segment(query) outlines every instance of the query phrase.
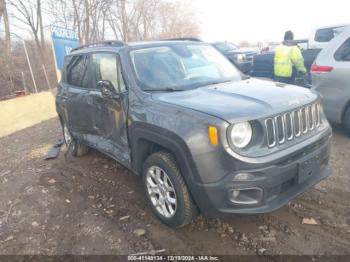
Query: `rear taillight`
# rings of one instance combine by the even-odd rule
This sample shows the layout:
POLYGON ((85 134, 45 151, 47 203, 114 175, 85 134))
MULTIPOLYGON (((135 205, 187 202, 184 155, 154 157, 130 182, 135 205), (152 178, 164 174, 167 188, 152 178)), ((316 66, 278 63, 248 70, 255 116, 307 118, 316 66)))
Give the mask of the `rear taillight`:
POLYGON ((311 72, 314 73, 328 73, 332 71, 333 69, 333 67, 329 66, 320 66, 315 63, 311 66, 311 72))

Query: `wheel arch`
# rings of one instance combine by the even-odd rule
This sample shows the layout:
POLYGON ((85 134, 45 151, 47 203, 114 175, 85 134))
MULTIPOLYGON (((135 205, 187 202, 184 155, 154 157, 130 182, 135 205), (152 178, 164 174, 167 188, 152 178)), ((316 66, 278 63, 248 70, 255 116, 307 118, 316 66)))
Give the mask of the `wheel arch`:
POLYGON ((197 180, 199 177, 191 153, 184 140, 179 136, 173 132, 163 128, 149 124, 141 123, 134 126, 130 129, 131 147, 132 168, 136 174, 141 175, 144 161, 151 154, 163 150, 165 150, 173 154, 183 176, 187 183, 189 178, 192 181, 197 180))
POLYGON ((207 209, 209 199, 206 193, 200 185, 202 182, 191 153, 184 140, 179 136, 173 132, 163 128, 149 124, 141 123, 129 129, 131 141, 130 148, 131 146, 131 168, 136 175, 141 175, 144 162, 148 156, 152 153, 163 150, 167 151, 173 155, 178 166, 192 198, 199 209, 202 211, 207 209))

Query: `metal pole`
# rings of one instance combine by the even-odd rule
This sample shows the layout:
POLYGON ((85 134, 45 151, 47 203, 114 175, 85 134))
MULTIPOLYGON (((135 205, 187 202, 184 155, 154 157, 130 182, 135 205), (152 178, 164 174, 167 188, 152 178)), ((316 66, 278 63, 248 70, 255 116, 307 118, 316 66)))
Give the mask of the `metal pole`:
POLYGON ((51 89, 51 87, 47 74, 44 64, 42 64, 42 66, 44 73, 47 84, 49 89, 51 89))
POLYGON ((22 40, 23 42, 24 48, 26 56, 30 71, 34 86, 36 94, 37 93, 38 93, 37 87, 34 76, 31 65, 29 58, 29 57, 26 46, 24 39, 22 40))
POLYGON ((21 75, 22 75, 23 89, 27 95, 27 89, 25 79, 24 73, 22 70, 21 75))

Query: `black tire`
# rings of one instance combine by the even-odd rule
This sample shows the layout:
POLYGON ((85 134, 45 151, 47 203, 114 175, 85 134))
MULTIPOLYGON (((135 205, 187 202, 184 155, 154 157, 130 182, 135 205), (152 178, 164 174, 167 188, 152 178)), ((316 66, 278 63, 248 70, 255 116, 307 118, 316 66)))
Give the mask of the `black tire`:
POLYGON ((89 147, 85 145, 78 142, 77 141, 71 134, 66 124, 63 121, 61 122, 64 141, 68 149, 67 151, 67 155, 70 156, 80 157, 86 155, 89 151, 89 147), (70 141, 67 141, 67 135, 65 135, 65 129, 66 127, 66 132, 68 132, 70 137, 70 141))
POLYGON ((160 151, 149 156, 146 160, 143 166, 143 183, 147 200, 153 212, 161 222, 171 227, 176 228, 182 227, 190 223, 198 216, 198 212, 197 208, 192 199, 187 187, 174 158, 171 154, 165 151, 160 151), (154 166, 161 168, 165 172, 169 179, 175 191, 176 196, 177 206, 175 212, 173 216, 169 218, 160 214, 160 213, 152 202, 151 198, 148 192, 147 183, 147 173, 151 167, 156 167, 154 166))
POLYGON ((350 135, 350 106, 346 109, 344 117, 344 124, 349 135, 350 135))

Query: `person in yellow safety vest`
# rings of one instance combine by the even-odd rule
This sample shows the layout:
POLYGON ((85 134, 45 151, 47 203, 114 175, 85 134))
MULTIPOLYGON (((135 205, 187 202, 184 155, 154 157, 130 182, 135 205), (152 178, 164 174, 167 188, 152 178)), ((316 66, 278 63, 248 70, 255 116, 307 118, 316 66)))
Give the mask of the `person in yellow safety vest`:
POLYGON ((303 74, 307 73, 304 63, 304 59, 300 50, 298 46, 292 42, 294 35, 292 31, 285 32, 284 40, 281 45, 276 48, 274 62, 274 71, 275 81, 291 84, 293 83, 293 65, 297 71, 303 74))

